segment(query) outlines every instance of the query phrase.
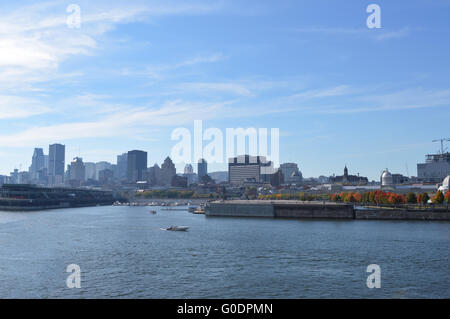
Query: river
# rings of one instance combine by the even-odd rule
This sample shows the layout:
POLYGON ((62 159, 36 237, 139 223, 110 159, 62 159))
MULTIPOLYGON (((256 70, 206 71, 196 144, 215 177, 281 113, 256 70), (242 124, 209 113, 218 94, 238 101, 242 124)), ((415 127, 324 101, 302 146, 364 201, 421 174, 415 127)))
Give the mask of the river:
POLYGON ((225 218, 191 214, 186 211, 170 211, 160 207, 117 207, 111 206, 28 212, 0 212, 0 298, 450 298, 450 222, 403 221, 323 220, 296 220, 253 218, 225 218), (70 274, 65 269, 70 263, 80 266, 81 288, 68 288, 65 281, 70 274), (379 264, 381 288, 369 289, 366 284, 369 264, 379 264), (160 229, 171 225, 184 225, 190 227, 188 232, 172 232, 160 229), (157 209, 157 214, 150 214, 150 209, 157 209))

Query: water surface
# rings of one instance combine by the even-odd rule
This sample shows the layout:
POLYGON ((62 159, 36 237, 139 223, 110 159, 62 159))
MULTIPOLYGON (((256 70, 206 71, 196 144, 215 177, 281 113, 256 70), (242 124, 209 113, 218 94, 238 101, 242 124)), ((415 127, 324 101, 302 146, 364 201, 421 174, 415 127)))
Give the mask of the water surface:
POLYGON ((169 211, 153 207, 92 207, 33 212, 0 212, 0 297, 5 298, 272 298, 450 298, 450 223, 419 221, 354 221, 294 220, 247 218, 222 218, 191 214, 186 211, 169 211), (66 285, 66 267, 70 264, 80 265, 82 280, 80 289, 69 289, 66 285), (369 289, 366 285, 368 264, 378 264, 381 268, 381 289, 369 289), (171 225, 185 225, 190 227, 189 232, 169 232, 160 229, 171 225), (148 212, 155 208, 158 212, 155 216, 148 212))

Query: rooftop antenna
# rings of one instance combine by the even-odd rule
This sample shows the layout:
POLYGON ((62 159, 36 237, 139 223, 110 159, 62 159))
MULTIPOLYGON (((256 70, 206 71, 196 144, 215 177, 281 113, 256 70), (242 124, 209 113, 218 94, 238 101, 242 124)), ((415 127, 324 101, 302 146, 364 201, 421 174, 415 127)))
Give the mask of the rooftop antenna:
POLYGON ((406 169, 407 177, 409 177, 409 172, 407 162, 405 162, 406 169))
POLYGON ((450 138, 440 138, 442 139, 438 139, 431 141, 434 142, 440 142, 441 146, 441 154, 444 154, 444 150, 445 152, 444 148, 443 143, 446 142, 450 141, 450 138))

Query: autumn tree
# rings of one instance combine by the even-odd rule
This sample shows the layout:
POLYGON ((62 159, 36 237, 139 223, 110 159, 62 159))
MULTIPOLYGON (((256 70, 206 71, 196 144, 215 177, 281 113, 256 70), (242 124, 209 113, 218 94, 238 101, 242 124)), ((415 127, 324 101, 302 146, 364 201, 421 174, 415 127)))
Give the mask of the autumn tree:
POLYGON ((438 204, 442 204, 444 200, 444 196, 442 192, 439 189, 434 196, 432 200, 434 202, 432 203, 438 204))
POLYGON ((450 202, 450 190, 447 190, 446 194, 445 194, 444 198, 448 205, 450 202))

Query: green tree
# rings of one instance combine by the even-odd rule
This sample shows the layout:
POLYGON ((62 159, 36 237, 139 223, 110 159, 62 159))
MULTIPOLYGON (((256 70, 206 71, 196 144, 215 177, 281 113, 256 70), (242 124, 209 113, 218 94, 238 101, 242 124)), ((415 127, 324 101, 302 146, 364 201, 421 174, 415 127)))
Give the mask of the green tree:
POLYGON ((417 198, 415 194, 416 193, 409 192, 406 197, 406 203, 409 203, 413 204, 417 203, 417 198))
POLYGON ((427 204, 429 199, 430 199, 429 195, 426 193, 422 193, 421 198, 421 203, 423 204, 427 204))
POLYGON ((369 192, 369 196, 368 196, 370 204, 371 203, 375 203, 375 192, 369 192))
POLYGON ((306 200, 306 196, 304 192, 300 192, 298 197, 300 201, 305 201, 306 200))

